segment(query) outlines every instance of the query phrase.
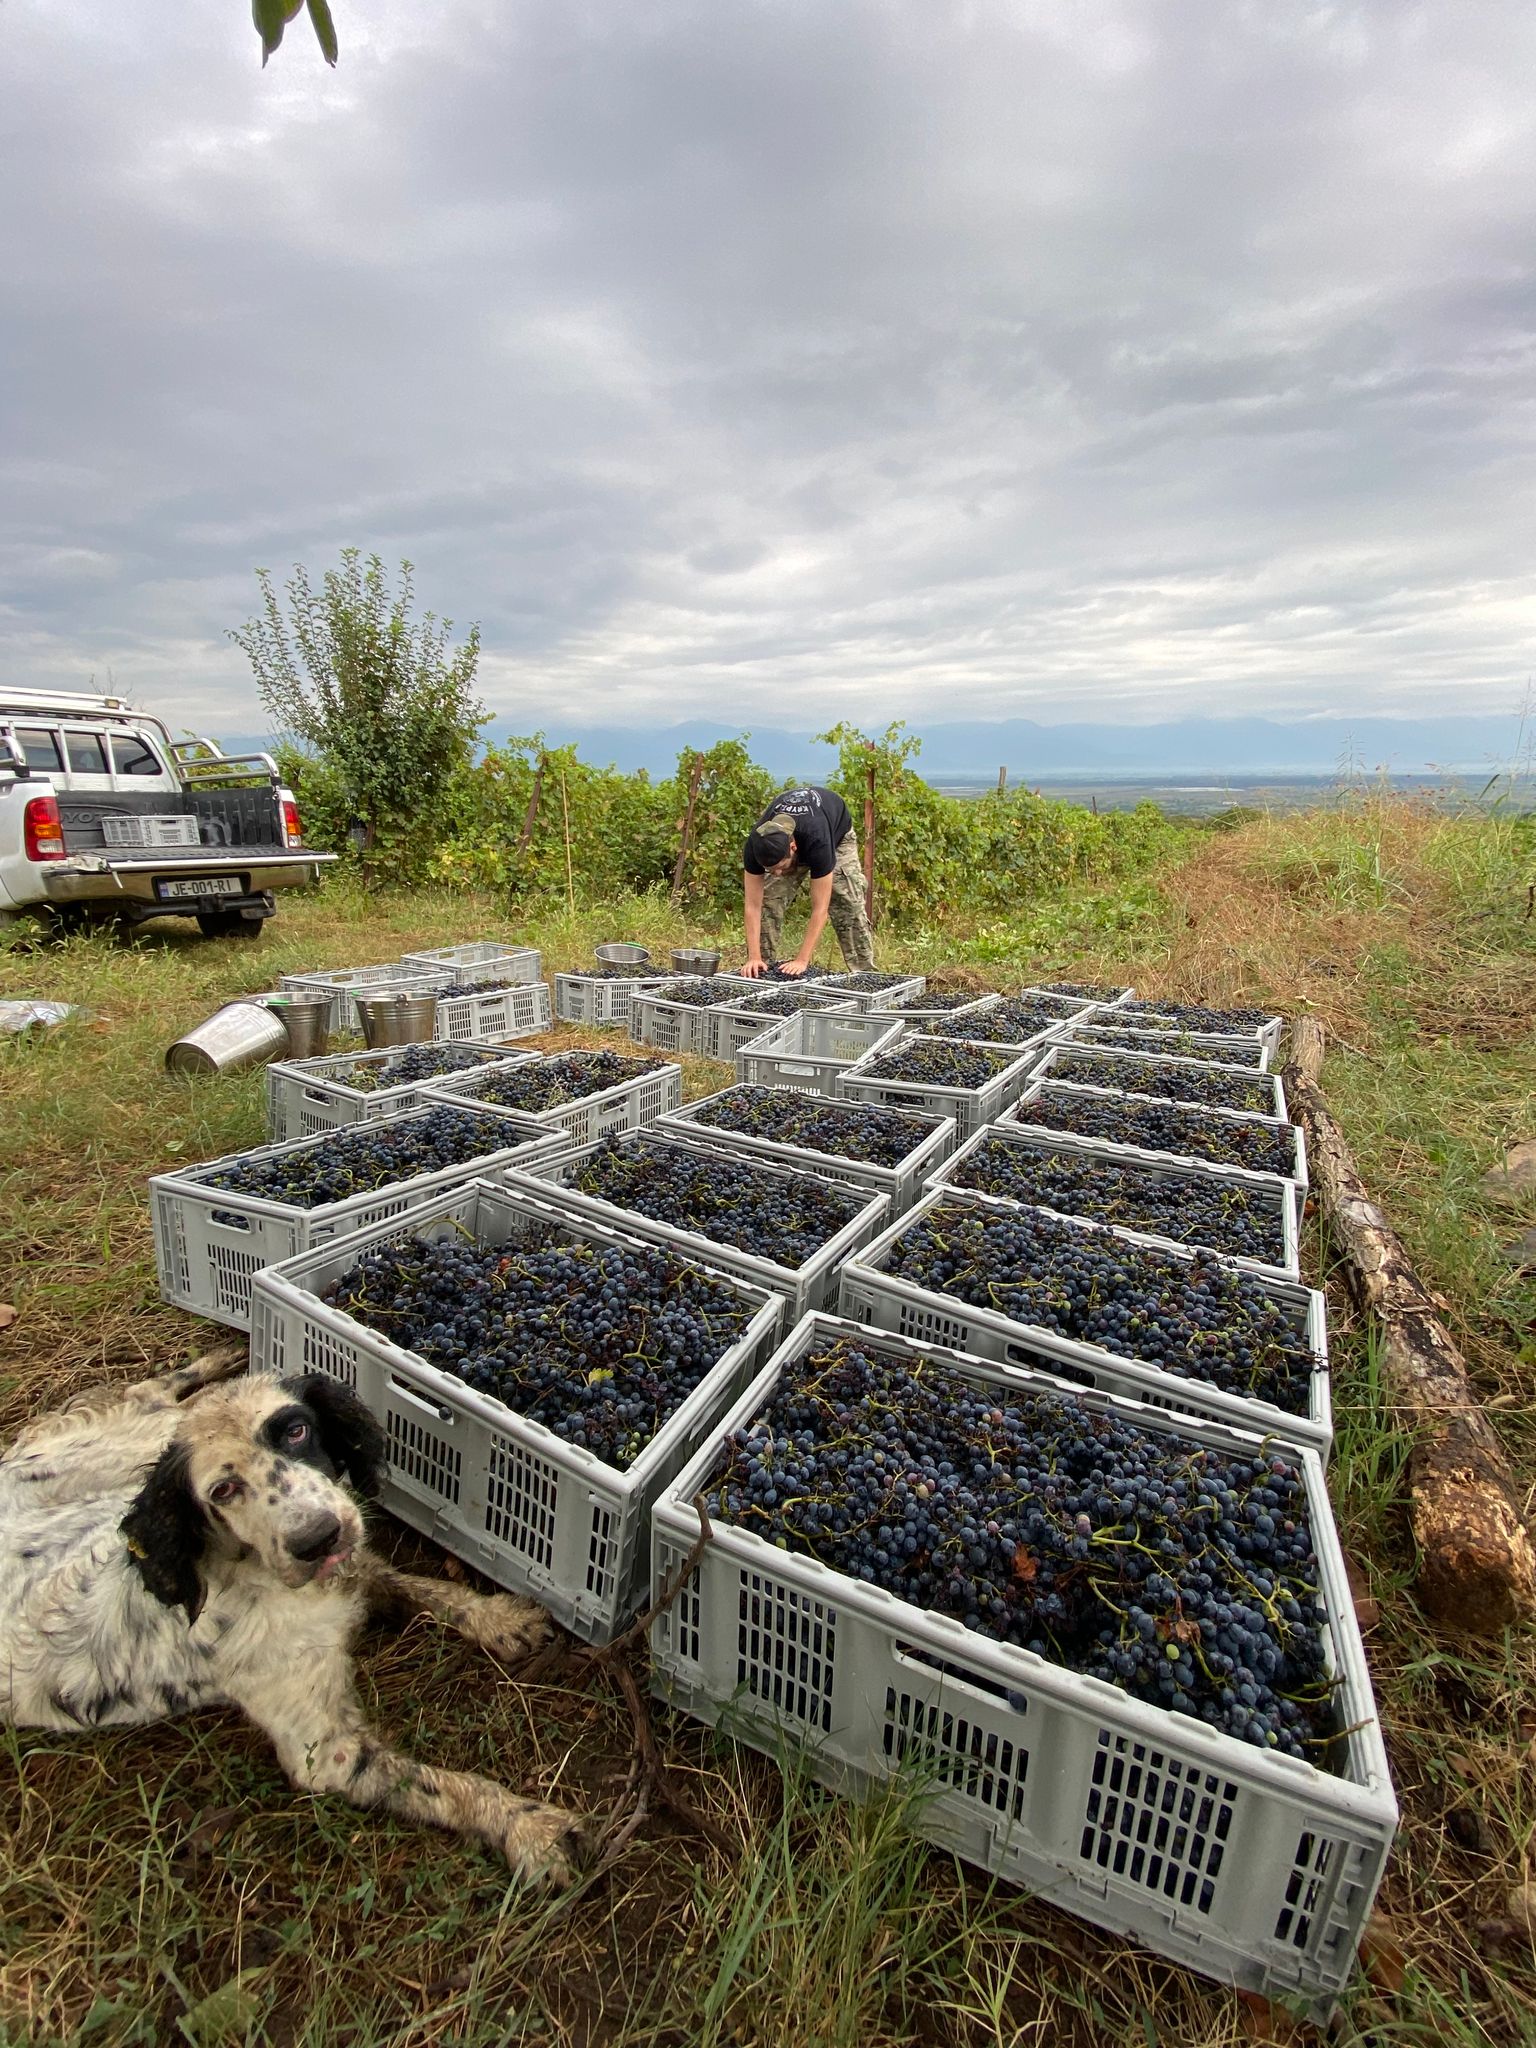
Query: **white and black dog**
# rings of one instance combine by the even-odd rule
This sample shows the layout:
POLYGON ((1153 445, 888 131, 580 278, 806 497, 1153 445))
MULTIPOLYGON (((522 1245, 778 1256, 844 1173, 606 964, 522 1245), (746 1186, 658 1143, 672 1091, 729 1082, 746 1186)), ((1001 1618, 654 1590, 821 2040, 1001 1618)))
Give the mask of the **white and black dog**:
POLYGON ((321 1374, 294 1381, 242 1376, 242 1359, 226 1352, 144 1384, 90 1393, 32 1424, 0 1462, 0 1722, 72 1730, 140 1725, 217 1703, 235 1704, 269 1735, 293 1784, 473 1837, 497 1849, 519 1875, 566 1883, 583 1860, 584 1824, 571 1812, 515 1795, 486 1778, 420 1764, 391 1749, 367 1728, 352 1685, 351 1643, 367 1613, 432 1614, 508 1664, 525 1658, 554 1634, 549 1616, 533 1602, 509 1595, 481 1596, 442 1581, 398 1573, 367 1551, 358 1500, 375 1494, 382 1479, 382 1432, 355 1395, 321 1374))

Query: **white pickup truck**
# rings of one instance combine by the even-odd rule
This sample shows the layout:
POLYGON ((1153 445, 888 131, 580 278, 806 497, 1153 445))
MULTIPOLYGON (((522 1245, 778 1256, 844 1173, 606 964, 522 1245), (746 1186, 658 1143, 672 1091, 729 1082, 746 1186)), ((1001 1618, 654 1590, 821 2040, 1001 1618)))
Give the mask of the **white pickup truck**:
POLYGON ((45 912, 62 927, 111 919, 136 923, 163 916, 194 916, 205 937, 256 936, 275 909, 274 891, 311 884, 336 855, 305 850, 297 804, 267 754, 228 756, 209 740, 174 740, 163 721, 112 696, 0 689, 0 928, 27 912, 45 912))

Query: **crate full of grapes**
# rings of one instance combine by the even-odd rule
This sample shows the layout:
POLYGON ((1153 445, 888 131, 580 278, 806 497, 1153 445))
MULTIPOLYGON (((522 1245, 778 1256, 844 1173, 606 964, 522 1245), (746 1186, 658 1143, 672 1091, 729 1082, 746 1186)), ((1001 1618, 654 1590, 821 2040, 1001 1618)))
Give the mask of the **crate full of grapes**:
POLYGON ((724 1064, 733 1064, 739 1052, 766 1030, 773 1021, 808 1011, 817 1012, 831 1010, 846 1016, 862 1014, 852 1002, 828 991, 815 982, 790 983, 733 993, 707 1010, 701 1048, 706 1055, 724 1064))
POLYGON ((891 1046, 874 1049, 839 1076, 838 1093, 842 1099, 953 1117, 962 1137, 994 1120, 1019 1097, 1033 1070, 1034 1054, 1009 1046, 985 1046, 916 1033, 891 1046))
POLYGON ((892 1023, 901 1023, 911 1031, 928 1032, 934 1023, 966 1016, 979 1016, 1004 1001, 996 991, 942 992, 926 989, 921 993, 891 1001, 883 996, 866 1013, 892 1023))
POLYGON ((869 1053, 895 1046, 903 1036, 903 1026, 874 1015, 841 1008, 833 1011, 800 1011, 769 1026, 740 1049, 736 1056, 737 1079, 745 1084, 837 1097, 841 1075, 869 1053))
POLYGON ((1220 1008, 1149 998, 1123 1005, 1120 1018, 1128 1027, 1174 1034, 1193 1032, 1257 1038, 1265 1047, 1271 1062, 1276 1056, 1284 1018, 1261 1007, 1247 1006, 1220 1008))
POLYGON ((590 1641, 607 1641, 644 1602, 649 1584, 649 1507, 716 1417, 737 1396, 778 1336, 783 1306, 776 1296, 604 1225, 556 1215, 538 1200, 471 1180, 402 1219, 267 1268, 256 1280, 252 1326, 252 1368, 279 1376, 322 1371, 353 1389, 383 1427, 387 1450, 386 1507, 500 1584, 544 1603, 563 1625, 590 1641))
POLYGON ((1112 1008, 1128 1004, 1134 1000, 1135 990, 1131 985, 1113 985, 1067 981, 1026 985, 1018 994, 1029 998, 1046 997, 1086 1006, 1112 1008))
POLYGON ((790 1316, 833 1304, 843 1263, 884 1228, 889 1212, 888 1198, 866 1186, 723 1152, 679 1137, 648 1131, 609 1137, 594 1145, 528 1159, 528 1173, 512 1172, 506 1184, 539 1195, 553 1207, 625 1230, 742 1277, 785 1298, 790 1316))
POLYGON ((1018 1055, 1029 1051, 1037 1058, 1056 1041, 1061 1031, 1075 1020, 1105 1014, 1099 1008, 1043 993, 1028 991, 1000 998, 976 1010, 961 1012, 935 1020, 923 1027, 926 1035, 955 1041, 1013 1048, 1018 1055))
POLYGON ((509 1071, 500 1069, 444 1078, 429 1087, 432 1098, 464 1104, 486 1104, 517 1111, 560 1131, 567 1143, 588 1144, 612 1132, 638 1130, 681 1103, 681 1069, 673 1062, 606 1049, 544 1055, 509 1071))
POLYGON ((927 1189, 951 1186, 1116 1226, 1150 1241, 1200 1248, 1269 1277, 1299 1279, 1298 1206, 1295 1185, 1282 1177, 1194 1163, 1157 1165, 1078 1140, 1003 1122, 980 1130, 925 1178, 927 1189))
POLYGON ((1185 1032, 1149 1031, 1115 1023, 1106 1015, 1094 1014, 1082 1020, 1065 1020, 1055 1034, 1057 1042, 1086 1049, 1121 1050, 1174 1058, 1201 1060, 1221 1065, 1245 1067, 1262 1074, 1270 1069, 1270 1052, 1267 1043, 1259 1037, 1185 1032))
POLYGON ((1113 1226, 1062 1216, 966 1189, 935 1188, 844 1265, 839 1299, 841 1313, 920 1342, 938 1343, 1001 1363, 1042 1369, 1143 1402, 1202 1416, 1327 1455, 1332 1429, 1325 1309, 1321 1294, 1298 1283, 1258 1275, 1187 1247, 1138 1242, 1113 1226))
POLYGON ((953 1119, 840 1102, 795 1091, 737 1085, 659 1118, 656 1128, 716 1149, 864 1185, 889 1197, 892 1218, 910 1208, 925 1178, 938 1170, 953 1148, 956 1134, 953 1119))
POLYGON ((921 997, 926 988, 926 977, 903 975, 866 970, 833 973, 820 977, 821 986, 852 1002, 857 1009, 867 1011, 890 1007, 894 1004, 921 997))
POLYGON ((654 1507, 654 1581, 673 1582, 702 1538, 700 1559, 650 1633, 654 1690, 668 1703, 773 1755, 796 1750, 823 1782, 857 1795, 899 1774, 917 1786, 914 1825, 940 1845, 1044 1900, 1198 1972, 1325 2018, 1349 1979, 1398 1821, 1382 1734, 1321 1465, 1311 1451, 1277 1451, 1254 1435, 1160 1411, 1035 1372, 1010 1379, 993 1366, 816 1315, 802 1321, 654 1507))
POLYGON ((636 1041, 667 1052, 708 1055, 709 1010, 721 1000, 721 992, 713 977, 676 978, 635 991, 630 1007, 630 1036, 636 1041))
POLYGON ((252 1275, 261 1268, 419 1207, 447 1187, 484 1173, 561 1150, 566 1138, 548 1125, 508 1110, 428 1102, 402 1114, 248 1151, 150 1178, 149 1189, 159 1287, 164 1300, 225 1324, 248 1329, 252 1275))
POLYGON ((619 968, 601 968, 554 975, 554 1012, 560 1021, 592 1027, 628 1027, 633 994, 675 977, 658 976, 654 971, 640 976, 619 968))
POLYGON ((279 1142, 396 1114, 418 1105, 429 1082, 491 1065, 514 1065, 538 1056, 527 1051, 483 1048, 469 1044, 424 1044, 274 1063, 267 1068, 268 1133, 272 1141, 279 1142))
POLYGON ((1305 1138, 1301 1127, 1249 1112, 1192 1106, 1170 1100, 1086 1088, 1070 1082, 1032 1078, 1019 1098, 999 1121, 1047 1130, 1158 1163, 1203 1163, 1283 1176, 1304 1192, 1308 1184, 1305 1138))
POLYGON ((1279 1075, 1242 1065, 1233 1066, 1148 1052, 1087 1047, 1058 1041, 1045 1051, 1035 1070, 1036 1077, 1109 1092, 1158 1097, 1196 1108, 1220 1108, 1287 1121, 1285 1095, 1279 1075))

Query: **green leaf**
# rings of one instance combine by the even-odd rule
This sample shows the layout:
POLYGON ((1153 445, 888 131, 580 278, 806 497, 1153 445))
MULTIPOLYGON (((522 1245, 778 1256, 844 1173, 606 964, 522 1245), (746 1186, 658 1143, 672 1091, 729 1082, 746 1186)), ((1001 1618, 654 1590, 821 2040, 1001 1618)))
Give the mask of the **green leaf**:
POLYGON ((287 11, 286 0, 252 0, 252 19, 261 39, 264 66, 273 52, 280 46, 287 20, 291 18, 287 11))
POLYGON ((323 54, 328 65, 333 66, 337 63, 339 51, 338 39, 327 0, 307 0, 308 12, 323 54))

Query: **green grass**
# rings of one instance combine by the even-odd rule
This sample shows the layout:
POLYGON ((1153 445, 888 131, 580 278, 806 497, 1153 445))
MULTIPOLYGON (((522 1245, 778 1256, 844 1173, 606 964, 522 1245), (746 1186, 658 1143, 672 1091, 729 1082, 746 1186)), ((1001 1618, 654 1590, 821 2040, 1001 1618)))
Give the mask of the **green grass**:
MULTIPOLYGON (((1287 2022, 926 1849, 909 1833, 913 1785, 859 1806, 658 1709, 666 1760, 733 1853, 654 1815, 610 1875, 557 1902, 520 1894, 487 1855, 290 1791, 260 1738, 225 1715, 90 1740, 11 1732, 0 1790, 0 2048, 24 2042, 332 2044, 603 2043, 615 2048, 822 2048, 1141 2047, 1299 2039, 1287 2022)), ((1477 1180, 1513 1136, 1536 1134, 1536 924, 1523 915, 1536 845, 1528 821, 1444 818, 1411 805, 1371 803, 1303 819, 1257 820, 1200 841, 1190 859, 1113 892, 1056 898, 1007 921, 881 941, 883 964, 932 972, 973 968, 985 983, 1099 973, 1190 999, 1262 1001, 1323 1017, 1333 1040, 1324 1080, 1374 1193, 1401 1228, 1497 1412, 1525 1485, 1536 1479, 1529 1399, 1536 1293, 1498 1254, 1518 1223, 1484 1207, 1477 1180)), ((232 993, 272 987, 280 971, 388 959, 409 948, 498 933, 542 946, 547 969, 578 964, 600 938, 730 943, 647 900, 528 917, 446 892, 364 894, 345 882, 289 904, 256 946, 155 929, 132 948, 99 936, 0 954, 0 994, 62 997, 81 1013, 50 1037, 0 1051, 0 1297, 19 1311, 0 1341, 0 1418, 11 1426, 91 1378, 141 1376, 202 1349, 209 1329, 158 1301, 144 1189, 148 1174, 263 1140, 261 1075, 189 1083, 163 1073, 165 1045, 232 993)), ((1382 1608, 1369 1645, 1405 1821, 1383 1896, 1403 1959, 1352 1989, 1336 2032, 1344 2048, 1437 2042, 1460 2048, 1536 2039, 1536 1981, 1529 1941, 1494 1950, 1480 1929, 1531 1870, 1536 1825, 1536 1677, 1529 1641, 1470 1646, 1428 1629, 1415 1609, 1400 1492, 1409 1439, 1381 1384, 1373 1348, 1337 1288, 1330 1293, 1338 1438, 1329 1477, 1345 1540, 1382 1608)), ((603 1810, 630 1762, 630 1718, 601 1672, 573 1658, 537 1687, 513 1686, 456 1639, 423 1625, 367 1648, 360 1667, 369 1709, 413 1751, 603 1810)), ((687 1064, 690 1096, 724 1078, 703 1061, 687 1064)), ((1307 1245, 1312 1271, 1329 1266, 1314 1224, 1307 1245)), ((399 1551, 431 1567, 431 1552, 402 1534, 399 1551)))

